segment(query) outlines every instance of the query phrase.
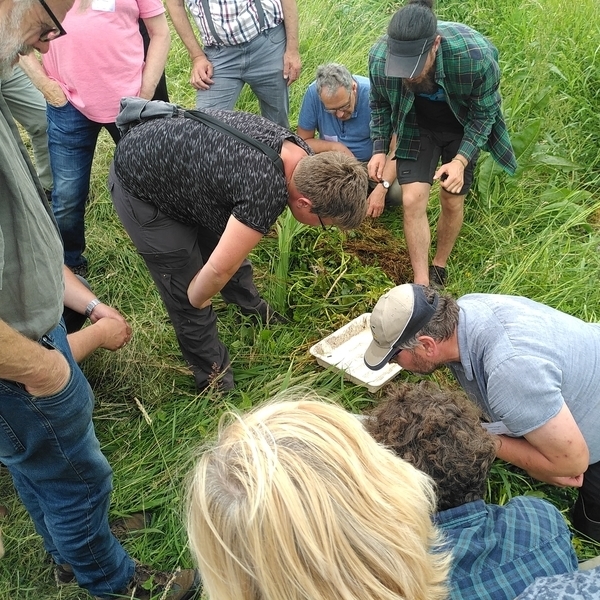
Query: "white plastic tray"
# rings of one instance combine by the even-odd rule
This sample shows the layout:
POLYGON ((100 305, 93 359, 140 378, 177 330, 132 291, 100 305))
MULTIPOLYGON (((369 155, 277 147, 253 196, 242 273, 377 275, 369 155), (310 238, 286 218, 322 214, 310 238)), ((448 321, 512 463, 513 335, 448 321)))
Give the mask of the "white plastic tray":
POLYGON ((343 371, 345 379, 366 387, 371 392, 375 392, 397 375, 401 368, 397 363, 391 363, 377 371, 369 369, 364 362, 364 354, 372 339, 370 328, 370 313, 364 313, 311 347, 310 352, 321 366, 343 371))

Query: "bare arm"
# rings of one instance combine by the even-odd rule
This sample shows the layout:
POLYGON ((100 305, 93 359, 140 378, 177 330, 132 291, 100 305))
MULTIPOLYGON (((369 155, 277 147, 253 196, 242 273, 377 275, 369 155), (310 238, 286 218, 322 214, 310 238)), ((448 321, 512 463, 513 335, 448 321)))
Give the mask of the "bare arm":
POLYGON ((0 379, 5 379, 22 383, 28 392, 34 396, 49 396, 57 393, 65 387, 70 377, 70 368, 68 362, 60 352, 48 349, 22 335, 0 319, 0 379))
MULTIPOLYGON (((95 350, 100 347, 112 350, 118 349, 130 341, 132 333, 131 327, 120 313, 113 308, 103 303, 99 303, 93 309, 89 317, 92 324, 81 331, 70 334, 68 340, 72 353, 76 361, 80 362, 95 350)), ((85 286, 68 268, 64 267, 65 288, 64 305, 81 314, 85 314, 86 307, 95 297, 94 293, 85 286)))
POLYGON ((81 330, 68 335, 68 342, 73 356, 76 362, 80 362, 86 358, 98 348, 104 348, 113 351, 120 349, 130 340, 131 330, 126 321, 112 318, 102 318, 81 330))
POLYGON ((170 46, 170 32, 166 16, 164 13, 150 18, 143 19, 147 29, 150 40, 142 76, 142 81, 139 96, 146 99, 151 99, 154 95, 156 88, 164 70, 170 46))
MULTIPOLYGON (((373 190, 369 196, 369 204, 367 216, 377 218, 383 213, 385 206, 385 198, 388 190, 381 185, 377 185, 373 190)), ((385 157, 385 162, 382 167, 382 175, 380 179, 373 179, 376 181, 387 181, 391 185, 396 179, 396 161, 393 159, 396 146, 396 135, 394 134, 390 142, 390 151, 385 157)))
POLYGON ((191 85, 196 89, 207 89, 212 83, 213 67, 203 51, 201 46, 197 39, 192 27, 189 17, 184 5, 184 0, 166 0, 166 5, 175 29, 186 48, 189 54, 192 64, 190 79, 191 85))
POLYGON ((249 253, 258 243, 262 237, 262 234, 241 223, 235 217, 231 216, 219 242, 206 263, 191 282, 188 288, 188 297, 191 304, 198 308, 203 308, 209 305, 211 297, 218 293, 235 273, 249 253))
POLYGON ((54 106, 63 106, 67 103, 67 99, 60 85, 54 80, 48 77, 41 62, 37 58, 33 52, 25 55, 21 55, 19 59, 19 65, 28 76, 36 88, 41 92, 48 103, 54 106))
POLYGON ((526 435, 524 439, 499 436, 500 443, 497 452, 498 457, 527 471, 532 477, 551 484, 563 486, 567 485, 580 486, 583 480, 582 475, 589 465, 589 454, 587 445, 568 407, 564 404, 558 415, 539 428, 526 435))
POLYGON ((340 142, 330 141, 318 138, 315 138, 315 130, 306 130, 299 127, 297 129, 297 135, 303 139, 311 148, 315 153, 319 153, 329 151, 338 151, 353 156, 352 152, 343 144, 340 142))
POLYGON ((286 35, 286 49, 284 55, 283 76, 287 80, 289 85, 299 78, 301 67, 301 60, 299 52, 298 15, 296 0, 282 0, 282 5, 286 35))

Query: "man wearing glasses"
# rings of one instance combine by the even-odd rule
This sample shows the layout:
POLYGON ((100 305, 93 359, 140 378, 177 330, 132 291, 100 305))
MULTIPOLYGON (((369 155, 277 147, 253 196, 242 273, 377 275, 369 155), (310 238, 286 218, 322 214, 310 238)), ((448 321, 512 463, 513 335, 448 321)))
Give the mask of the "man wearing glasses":
MULTIPOLYGON (((111 533, 107 519, 112 485, 112 472, 95 435, 92 419, 94 396, 70 349, 61 315, 65 306, 85 315, 94 323, 119 314, 100 302, 64 265, 61 240, 42 188, 4 100, 0 97, 0 239, 0 428, 0 462, 8 468, 18 493, 55 563, 55 575, 58 584, 75 581, 97 598, 106 599, 120 595, 143 600, 160 597, 170 600, 189 600, 196 595, 199 584, 194 570, 179 571, 173 577, 138 566, 111 533)), ((9 74, 20 55, 36 49, 43 53, 48 51, 50 42, 66 34, 61 22, 72 5, 72 0, 0 0, 0 78, 9 74)))
MULTIPOLYGON (((315 80, 309 87, 304 96, 299 117, 297 134, 317 153, 335 150, 355 157, 366 165, 373 155, 373 149, 369 126, 371 115, 369 104, 370 83, 367 77, 352 75, 346 67, 337 63, 329 63, 318 67, 315 80)), ((369 180, 369 205, 367 216, 376 217, 380 216, 386 206, 399 206, 402 200, 402 191, 396 180, 395 160, 387 160, 381 180, 369 180)))
POLYGON ((266 324, 283 321, 260 296, 254 283, 252 267, 247 257, 288 206, 298 222, 317 227, 331 224, 348 230, 361 224, 366 212, 367 174, 358 161, 338 152, 315 155, 298 136, 260 116, 237 111, 205 111, 216 122, 212 125, 182 115, 175 105, 124 98, 117 123, 124 133, 116 151, 109 178, 109 186, 116 211, 153 277, 173 324, 181 351, 192 371, 199 391, 212 384, 226 391, 235 387, 228 351, 218 336, 216 315, 211 305, 211 298, 220 292, 226 302, 238 305, 244 315, 254 315, 266 324), (261 144, 248 143, 239 134, 261 144))

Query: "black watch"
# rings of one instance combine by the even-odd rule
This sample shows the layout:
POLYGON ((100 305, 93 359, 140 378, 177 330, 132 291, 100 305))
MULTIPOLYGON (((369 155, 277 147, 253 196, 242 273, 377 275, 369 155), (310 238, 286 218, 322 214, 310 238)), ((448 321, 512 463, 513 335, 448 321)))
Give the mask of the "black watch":
POLYGON ((381 182, 380 182, 387 191, 390 187, 390 183, 386 180, 381 180, 381 182))

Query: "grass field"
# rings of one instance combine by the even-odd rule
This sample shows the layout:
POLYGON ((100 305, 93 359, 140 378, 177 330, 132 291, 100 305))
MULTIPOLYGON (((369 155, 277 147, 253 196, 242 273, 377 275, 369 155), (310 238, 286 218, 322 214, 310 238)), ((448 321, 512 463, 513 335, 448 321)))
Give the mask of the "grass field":
MULTIPOLYGON (((165 568, 191 565, 181 521, 182 483, 195 448, 214 432, 219 416, 227 407, 249 408, 292 384, 312 385, 354 411, 368 410, 380 398, 318 367, 307 351, 310 345, 354 317, 371 310, 378 297, 394 283, 377 263, 366 265, 348 249, 351 241, 381 239, 398 254, 398 263, 406 264, 400 212, 390 212, 344 237, 340 232, 305 229, 294 239, 289 258, 287 296, 289 325, 262 328, 240 317, 236 309, 216 299, 221 337, 231 352, 237 389, 226 396, 210 391, 196 396, 193 380, 179 354, 174 334, 150 277, 114 213, 105 182, 113 148, 107 137, 102 137, 96 156, 87 222, 90 281, 100 298, 123 311, 134 328, 133 342, 117 354, 99 351, 82 365, 96 395, 95 429, 114 471, 113 517, 144 508, 155 511, 153 527, 125 543, 132 555, 146 563, 165 568)), ((441 19, 464 22, 490 37, 501 53, 503 107, 521 164, 512 180, 500 174, 483 158, 475 188, 467 201, 465 223, 449 265, 449 291, 456 296, 474 291, 525 295, 587 320, 600 322, 599 247, 600 198, 597 191, 600 180, 600 6, 596 0, 582 0, 574 6, 558 0, 439 0, 437 12, 441 19)), ((312 80, 317 65, 333 60, 345 63, 354 73, 367 74, 367 52, 399 5, 388 0, 304 0, 299 3, 303 73, 291 89, 291 124, 295 127, 303 91, 312 80)), ((16 497, 7 474, 0 475, 0 503, 9 507, 10 515, 2 524, 7 554, 0 562, 0 599, 87 599, 87 594, 73 585, 57 590, 39 537, 16 497)), ((496 463, 489 485, 488 500, 502 502, 522 492, 546 496, 567 515, 575 492, 536 483, 517 470, 496 463)), ((171 99, 185 106, 194 106, 187 54, 174 33, 167 71, 171 99)), ((278 245, 275 234, 264 239, 252 255, 258 286, 269 300, 282 293, 275 278, 278 245)), ((582 559, 598 553, 596 546, 575 538, 576 549, 582 559)), ((257 104, 245 89, 238 108, 257 112, 257 104)), ((437 189, 432 190, 431 222, 438 220, 437 189)), ((456 385, 443 370, 432 376, 442 385, 456 385)))

